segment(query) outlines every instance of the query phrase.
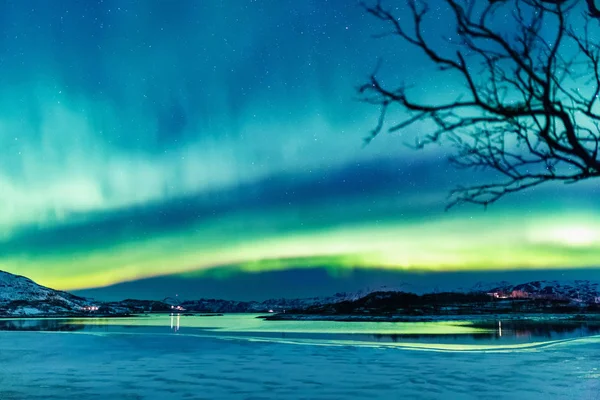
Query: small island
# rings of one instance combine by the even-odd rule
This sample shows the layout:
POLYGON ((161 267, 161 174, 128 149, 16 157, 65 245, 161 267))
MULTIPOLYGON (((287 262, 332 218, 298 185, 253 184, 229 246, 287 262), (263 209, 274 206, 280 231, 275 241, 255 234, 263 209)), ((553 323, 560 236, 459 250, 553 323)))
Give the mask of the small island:
POLYGON ((495 287, 488 291, 476 290, 466 293, 454 292, 428 293, 420 295, 414 293, 394 291, 377 291, 356 299, 327 304, 318 304, 298 309, 290 309, 270 315, 258 317, 268 321, 303 320, 313 320, 354 322, 374 321, 387 322, 420 322, 440 320, 483 320, 495 317, 512 320, 540 318, 591 320, 600 319, 600 298, 597 294, 597 284, 586 281, 578 281, 571 284, 563 284, 556 282, 535 281, 524 284, 495 287))

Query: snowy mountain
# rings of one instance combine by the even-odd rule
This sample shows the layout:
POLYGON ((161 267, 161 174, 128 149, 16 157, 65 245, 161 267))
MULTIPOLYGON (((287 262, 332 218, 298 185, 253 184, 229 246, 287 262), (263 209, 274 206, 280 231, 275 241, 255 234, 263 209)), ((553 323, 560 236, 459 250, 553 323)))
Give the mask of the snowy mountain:
POLYGON ((600 302, 600 283, 595 281, 583 280, 576 280, 572 281, 535 281, 518 284, 512 284, 508 282, 504 282, 485 284, 481 283, 472 288, 472 292, 483 292, 495 294, 497 297, 530 298, 565 300, 591 304, 600 302))
POLYGON ((28 278, 22 276, 14 275, 0 270, 0 303, 22 300, 37 301, 59 300, 73 305, 78 301, 83 299, 67 293, 54 290, 37 284, 28 278))
POLYGON ((170 311, 174 301, 186 311, 212 312, 216 313, 280 311, 290 309, 303 309, 311 306, 337 303, 356 300, 372 292, 371 290, 349 293, 338 293, 329 297, 319 297, 300 299, 272 299, 261 302, 251 301, 246 302, 229 300, 204 299, 180 302, 176 300, 170 301, 151 301, 125 300, 118 302, 97 302, 61 291, 55 290, 39 285, 28 278, 0 271, 0 317, 38 316, 105 315, 140 313, 151 311, 160 312, 170 311))
POLYGON ((337 293, 332 296, 294 299, 287 299, 283 298, 279 299, 271 299, 258 303, 259 308, 268 309, 303 309, 312 306, 330 304, 334 304, 346 301, 355 301, 373 292, 383 290, 381 289, 366 289, 356 292, 343 292, 337 293))
MULTIPOLYGON (((363 290, 358 292, 338 293, 332 296, 295 299, 272 299, 260 302, 210 299, 203 299, 187 301, 172 300, 156 301, 125 300, 118 302, 103 303, 44 287, 27 278, 0 271, 0 317, 52 316, 113 315, 133 314, 149 312, 170 312, 173 307, 190 312, 230 313, 235 312, 282 312, 286 310, 307 310, 312 309, 343 308, 350 304, 360 305, 369 299, 370 303, 375 297, 378 302, 384 304, 389 298, 395 301, 408 296, 414 302, 413 297, 421 298, 420 303, 429 303, 434 306, 441 301, 437 290, 420 295, 413 294, 408 287, 396 288, 383 287, 363 290), (383 300, 377 298, 378 294, 385 295, 383 300)), ((471 295, 501 298, 560 300, 584 304, 600 304, 600 283, 586 280, 572 281, 537 281, 515 284, 509 282, 479 283, 470 289, 454 291, 459 296, 471 295)), ((462 301, 455 295, 451 295, 452 301, 462 301)))
POLYGON ((25 277, 11 274, 0 270, 0 317, 20 317, 77 316, 109 316, 135 314, 149 312, 167 312, 171 310, 170 305, 159 301, 135 300, 130 299, 117 302, 99 302, 92 299, 76 296, 69 293, 42 286, 25 277))
POLYGON ((354 301, 366 296, 372 292, 384 290, 390 291, 393 289, 387 288, 373 289, 375 290, 367 289, 356 292, 343 292, 334 294, 333 296, 292 299, 281 298, 277 299, 271 299, 259 302, 257 301, 242 301, 211 299, 203 299, 188 301, 184 301, 178 304, 188 311, 219 313, 264 312, 272 311, 279 312, 286 310, 302 310, 310 307, 331 304, 335 304, 346 301, 354 301))
POLYGON ((0 316, 20 316, 43 315, 63 315, 76 313, 80 313, 94 307, 89 300, 64 292, 55 290, 39 285, 26 277, 15 275, 0 270, 0 316))

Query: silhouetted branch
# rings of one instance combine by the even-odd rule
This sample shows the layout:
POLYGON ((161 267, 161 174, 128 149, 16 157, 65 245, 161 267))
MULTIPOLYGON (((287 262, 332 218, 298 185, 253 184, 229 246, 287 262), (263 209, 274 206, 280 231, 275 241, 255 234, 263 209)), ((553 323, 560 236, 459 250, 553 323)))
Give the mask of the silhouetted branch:
POLYGON ((430 13, 427 1, 406 0, 409 16, 397 14, 385 8, 380 1, 373 4, 362 4, 366 11, 387 26, 386 36, 394 36, 420 50, 433 65, 438 67, 442 74, 449 72, 460 78, 463 90, 455 101, 415 101, 405 86, 391 88, 383 84, 375 72, 359 90, 365 101, 381 106, 381 113, 376 126, 366 141, 371 141, 384 129, 389 132, 403 131, 422 121, 432 122, 436 128, 420 138, 417 148, 438 141, 450 143, 456 150, 449 160, 458 167, 492 170, 504 176, 505 180, 495 183, 458 188, 451 192, 449 206, 464 202, 487 205, 496 201, 507 194, 530 188, 549 181, 577 182, 581 180, 600 176, 600 161, 598 154, 600 134, 600 13, 593 0, 497 0, 484 3, 474 0, 440 0, 436 5, 443 3, 452 19, 458 40, 453 53, 428 39, 424 25, 430 13), (391 105, 399 106, 408 117, 393 126, 386 126, 386 116, 391 105), (513 29, 511 36, 499 30, 499 21, 513 29), (584 5, 587 12, 579 12, 584 5))

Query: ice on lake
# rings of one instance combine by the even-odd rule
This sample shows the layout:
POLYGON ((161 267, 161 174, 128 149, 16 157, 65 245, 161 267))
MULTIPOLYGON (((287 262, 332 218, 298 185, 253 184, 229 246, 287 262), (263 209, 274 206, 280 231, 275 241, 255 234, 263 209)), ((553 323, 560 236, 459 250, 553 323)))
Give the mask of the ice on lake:
POLYGON ((506 331, 502 334, 465 323, 350 323, 315 321, 264 321, 249 315, 213 317, 162 316, 125 319, 83 320, 30 320, 2 321, 2 328, 12 330, 0 332, 0 399, 301 399, 472 399, 487 398, 500 399, 529 398, 600 399, 600 338, 584 330, 559 331, 550 333, 506 331))

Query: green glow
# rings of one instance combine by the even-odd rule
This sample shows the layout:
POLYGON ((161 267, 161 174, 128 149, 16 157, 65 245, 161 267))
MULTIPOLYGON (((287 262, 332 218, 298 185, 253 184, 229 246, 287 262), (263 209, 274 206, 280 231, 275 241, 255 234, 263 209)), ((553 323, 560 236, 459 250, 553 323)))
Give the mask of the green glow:
POLYGON ((285 216, 274 212, 264 215, 239 214, 193 226, 185 230, 144 240, 122 243, 103 249, 87 249, 66 254, 62 252, 37 256, 33 254, 12 256, 0 259, 0 268, 25 274, 45 285, 67 289, 75 289, 102 286, 124 281, 173 273, 200 273, 208 271, 225 278, 232 270, 252 272, 297 268, 325 267, 338 272, 351 268, 382 268, 406 270, 435 271, 488 270, 534 268, 582 267, 595 266, 600 258, 600 217, 582 213, 549 217, 544 214, 526 216, 499 212, 480 213, 478 219, 470 219, 458 214, 425 221, 388 221, 384 223, 362 222, 338 226, 312 227, 307 230, 297 226, 283 232, 264 229, 245 231, 235 228, 249 221, 258 220, 266 226, 276 226, 285 216))
POLYGON ((423 68, 423 54, 408 50, 400 62, 393 62, 399 49, 370 37, 379 30, 359 7, 348 7, 341 2, 306 1, 270 2, 267 12, 261 1, 225 8, 219 1, 140 1, 118 11, 108 3, 69 2, 69 13, 50 2, 13 1, 3 10, 7 21, 0 73, 4 80, 0 98, 0 269, 30 277, 40 283, 60 289, 88 288, 167 274, 207 274, 224 279, 237 271, 252 272, 319 267, 340 278, 355 268, 437 271, 599 266, 600 254, 600 209, 597 203, 597 180, 534 190, 505 199, 485 212, 479 207, 442 212, 448 188, 486 181, 490 175, 448 169, 445 159, 447 147, 432 147, 416 153, 402 145, 421 133, 416 129, 404 136, 381 135, 367 147, 361 145, 378 118, 377 109, 357 101, 355 87, 372 73, 373 62, 382 56, 391 63, 380 71, 383 80, 401 83, 396 77, 423 88, 419 100, 436 102, 450 95, 457 84, 451 77, 440 87, 423 68), (244 35, 231 29, 231 20, 244 27, 244 35))

